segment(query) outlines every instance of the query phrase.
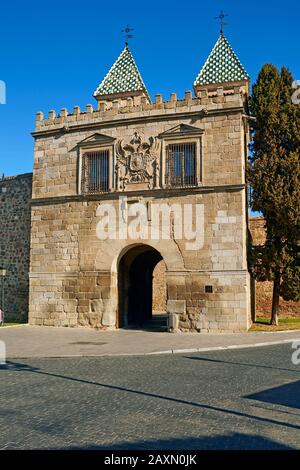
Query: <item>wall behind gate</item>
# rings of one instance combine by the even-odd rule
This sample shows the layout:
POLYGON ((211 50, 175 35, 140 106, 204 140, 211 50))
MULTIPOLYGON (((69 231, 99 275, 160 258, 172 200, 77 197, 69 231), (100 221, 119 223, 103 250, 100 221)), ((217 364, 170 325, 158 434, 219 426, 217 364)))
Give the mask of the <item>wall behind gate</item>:
MULTIPOLYGON (((273 283, 268 281, 263 282, 256 282, 256 316, 270 316, 271 312, 273 283)), ((265 221, 263 217, 251 217, 249 221, 249 226, 253 240, 254 245, 259 245, 264 243, 266 235, 265 226, 265 221)), ((300 315, 300 302, 286 301, 280 298, 280 314, 286 316, 295 316, 300 315)))
MULTIPOLYGON (((0 179, 0 266, 7 270, 7 274, 4 280, 4 303, 3 307, 6 321, 27 321, 28 315, 29 275, 30 235, 31 218, 30 213, 30 204, 32 189, 32 173, 15 176, 0 179)), ((1 293, 2 285, 0 285, 0 305, 1 303, 1 293)), ((0 278, 0 284, 4 279, 0 278)))

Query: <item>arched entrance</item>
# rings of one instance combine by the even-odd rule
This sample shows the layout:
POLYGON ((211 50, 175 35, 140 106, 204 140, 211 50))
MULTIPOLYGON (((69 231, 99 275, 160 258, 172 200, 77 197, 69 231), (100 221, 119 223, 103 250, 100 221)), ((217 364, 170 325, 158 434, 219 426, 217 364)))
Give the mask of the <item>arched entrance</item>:
MULTIPOLYGON (((154 248, 148 245, 138 245, 129 249, 122 257, 119 261, 118 268, 118 326, 121 327, 149 326, 153 317, 153 272, 155 268, 163 259, 160 253, 154 248)), ((165 322, 167 320, 161 316, 159 319, 155 318, 156 324, 162 326, 161 321, 165 322)))

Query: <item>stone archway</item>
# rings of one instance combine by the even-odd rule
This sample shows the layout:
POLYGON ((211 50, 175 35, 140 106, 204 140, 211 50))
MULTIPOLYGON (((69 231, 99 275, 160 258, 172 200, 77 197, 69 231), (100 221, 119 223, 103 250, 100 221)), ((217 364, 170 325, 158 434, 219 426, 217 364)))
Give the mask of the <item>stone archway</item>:
POLYGON ((109 271, 112 273, 117 273, 118 264, 123 255, 129 250, 136 246, 143 244, 156 249, 161 255, 166 265, 167 271, 181 271, 185 270, 184 262, 177 243, 172 239, 165 239, 157 237, 159 238, 154 240, 148 239, 143 240, 143 243, 138 243, 134 240, 110 240, 110 239, 98 241, 100 246, 97 251, 96 257, 94 261, 93 268, 97 271, 109 271))
MULTIPOLYGON (((100 301, 95 301, 101 305, 101 314, 105 321, 101 321, 103 325, 110 328, 120 327, 119 303, 119 264, 123 257, 131 250, 139 246, 144 246, 159 252, 165 266, 164 272, 165 282, 165 310, 161 310, 153 315, 153 320, 157 313, 164 314, 158 318, 156 331, 161 331, 166 330, 166 325, 167 321, 166 314, 168 310, 167 288, 169 281, 173 282, 173 278, 170 280, 170 275, 175 272, 181 272, 185 270, 183 259, 177 243, 172 239, 168 240, 159 238, 154 240, 147 239, 142 242, 137 242, 133 240, 102 240, 97 242, 102 246, 98 248, 96 257, 94 261, 93 270, 98 273, 99 281, 99 286, 103 286, 106 295, 102 297, 100 301), (161 318, 165 315, 165 319, 161 318)), ((157 266, 162 262, 161 260, 157 266)))
POLYGON ((153 318, 153 272, 155 268, 163 259, 159 251, 151 246, 143 244, 131 246, 123 253, 119 259, 117 271, 118 271, 118 319, 117 323, 118 327, 133 327, 137 326, 142 327, 149 326, 153 318))

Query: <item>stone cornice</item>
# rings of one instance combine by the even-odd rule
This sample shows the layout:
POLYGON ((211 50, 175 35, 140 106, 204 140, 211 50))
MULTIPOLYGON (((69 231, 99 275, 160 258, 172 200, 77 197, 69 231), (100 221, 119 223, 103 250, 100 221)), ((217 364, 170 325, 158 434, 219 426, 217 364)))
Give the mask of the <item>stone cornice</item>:
POLYGON ((247 186, 244 184, 236 184, 232 185, 212 186, 205 186, 194 188, 177 188, 169 189, 171 188, 161 189, 163 188, 140 191, 128 191, 124 192, 116 191, 108 193, 97 194, 73 195, 61 196, 45 198, 35 198, 30 201, 32 206, 56 204, 62 204, 70 202, 102 201, 115 200, 122 196, 133 197, 137 199, 140 197, 152 197, 157 199, 162 198, 168 198, 184 196, 191 194, 201 194, 217 192, 238 192, 244 190, 247 186))

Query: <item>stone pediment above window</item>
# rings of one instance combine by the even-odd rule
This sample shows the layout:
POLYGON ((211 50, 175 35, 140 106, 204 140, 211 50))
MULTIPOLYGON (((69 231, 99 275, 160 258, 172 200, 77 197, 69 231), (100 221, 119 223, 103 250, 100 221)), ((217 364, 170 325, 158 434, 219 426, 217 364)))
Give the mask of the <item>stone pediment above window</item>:
POLYGON ((200 137, 204 132, 204 130, 200 128, 193 126, 185 124, 180 124, 162 133, 157 136, 161 139, 173 139, 177 137, 200 137))
POLYGON ((111 145, 116 140, 113 137, 98 133, 93 134, 93 135, 86 138, 78 143, 78 147, 82 148, 89 147, 93 147, 99 145, 111 145))

